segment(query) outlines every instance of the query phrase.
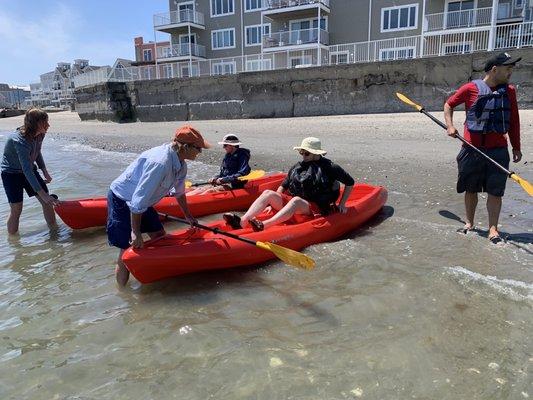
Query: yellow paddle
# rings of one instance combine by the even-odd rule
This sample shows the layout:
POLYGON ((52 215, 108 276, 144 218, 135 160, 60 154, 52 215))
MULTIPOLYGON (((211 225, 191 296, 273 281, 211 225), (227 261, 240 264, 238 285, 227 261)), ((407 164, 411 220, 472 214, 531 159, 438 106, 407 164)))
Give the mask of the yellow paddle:
MULTIPOLYGON (((464 139, 461 135, 457 134, 457 138, 495 165, 503 171, 506 172, 509 177, 515 181, 531 196, 533 196, 533 185, 526 180, 522 178, 514 172, 510 171, 488 156, 476 147, 471 144, 464 139)), ((423 106, 417 104, 402 94, 397 92, 396 94, 399 99, 403 102, 413 107, 419 111, 427 116, 440 126, 445 129, 448 127, 441 121, 426 111, 423 106)))
MULTIPOLYGON (((308 270, 313 269, 315 265, 315 261, 311 258, 297 251, 269 242, 256 241, 233 234, 233 233, 222 231, 217 228, 209 227, 195 222, 194 226, 222 235, 254 245, 260 248, 271 252, 286 264, 292 266, 308 270)), ((159 214, 167 219, 189 224, 188 220, 166 215, 168 214, 159 214)))
MULTIPOLYGON (((265 171, 263 170, 253 170, 247 175, 236 178, 239 180, 241 180, 245 181, 257 179, 265 175, 265 171)), ((193 183, 189 181, 185 181, 185 187, 188 188, 193 187, 210 184, 210 182, 206 181, 207 182, 193 183)))

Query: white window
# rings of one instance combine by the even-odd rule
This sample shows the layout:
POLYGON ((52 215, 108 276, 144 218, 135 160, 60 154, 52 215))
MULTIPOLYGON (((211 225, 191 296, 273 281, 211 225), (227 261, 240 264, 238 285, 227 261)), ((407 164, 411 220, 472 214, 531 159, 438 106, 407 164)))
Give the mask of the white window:
POLYGON ((343 52, 334 52, 330 53, 330 64, 347 64, 349 61, 349 54, 348 50, 343 52))
POLYGON ((312 65, 312 56, 310 55, 302 55, 304 56, 292 57, 290 59, 290 66, 293 68, 300 66, 305 66, 312 65))
POLYGON ((270 59, 266 59, 262 60, 258 59, 259 60, 248 60, 246 63, 246 71, 260 71, 271 70, 272 68, 271 60, 270 59))
POLYGON ((187 65, 182 65, 180 69, 181 71, 181 77, 199 76, 199 72, 198 65, 194 64, 192 64, 192 70, 191 68, 192 74, 189 72, 190 68, 189 69, 189 64, 185 64, 187 65))
POLYGON ((163 78, 172 78, 173 76, 172 68, 172 64, 164 64, 162 67, 162 72, 163 78))
POLYGON ((380 55, 379 59, 382 61, 394 60, 405 59, 410 59, 414 58, 415 54, 415 47, 401 47, 403 48, 398 48, 380 49, 380 55))
POLYGON ((447 43, 443 44, 443 46, 442 53, 446 55, 453 54, 455 54, 468 53, 472 51, 472 42, 461 42, 459 43, 447 43))
POLYGON ((409 4, 411 5, 383 8, 381 9, 381 32, 388 32, 393 31, 417 29, 418 13, 418 4, 409 4))
POLYGON ((253 11, 262 10, 263 8, 263 1, 265 0, 245 0, 245 10, 246 12, 253 11))
POLYGON ((222 61, 224 62, 220 62, 212 64, 212 73, 213 75, 217 75, 234 74, 236 69, 236 63, 233 61, 222 61))
POLYGON ((210 0, 211 10, 211 16, 213 17, 218 16, 229 15, 234 14, 234 0, 210 0))
POLYGON ((235 48, 235 27, 230 29, 216 30, 212 31, 212 50, 220 49, 235 48))
POLYGON ((152 50, 150 49, 144 49, 143 52, 143 61, 152 61, 152 50))
MULTIPOLYGON (((260 33, 261 29, 261 25, 255 25, 251 26, 246 26, 245 31, 245 46, 253 46, 260 45, 262 37, 260 33)), ((263 35, 270 35, 271 28, 271 24, 263 24, 263 35)))

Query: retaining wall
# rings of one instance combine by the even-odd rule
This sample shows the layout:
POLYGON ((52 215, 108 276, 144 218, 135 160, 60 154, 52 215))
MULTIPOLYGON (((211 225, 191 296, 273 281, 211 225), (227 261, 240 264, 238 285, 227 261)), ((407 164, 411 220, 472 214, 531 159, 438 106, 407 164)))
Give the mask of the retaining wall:
MULTIPOLYGON (((401 92, 432 110, 441 110, 446 98, 465 82, 483 75, 484 62, 492 53, 484 53, 375 63, 355 64, 245 73, 234 75, 180 79, 165 79, 105 84, 76 89, 76 109, 82 120, 93 119, 122 122, 137 121, 156 121, 286 117, 412 111, 395 98, 395 92, 401 92)), ((514 70, 512 81, 517 87, 519 106, 523 108, 533 108, 533 49, 520 49, 512 52, 513 56, 519 55, 524 58, 514 70)))

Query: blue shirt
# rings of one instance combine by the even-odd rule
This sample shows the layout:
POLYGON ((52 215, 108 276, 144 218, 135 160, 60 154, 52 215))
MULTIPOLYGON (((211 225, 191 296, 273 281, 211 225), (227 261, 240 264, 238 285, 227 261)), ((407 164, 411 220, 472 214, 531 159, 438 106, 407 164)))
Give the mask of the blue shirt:
POLYGON ((187 166, 185 162, 180 162, 176 152, 172 148, 170 144, 165 144, 145 151, 134 161, 130 164, 122 174, 111 183, 110 188, 116 196, 124 200, 129 207, 132 213, 139 214, 144 212, 147 208, 156 204, 174 188, 175 192, 174 196, 179 197, 185 194, 185 179, 187 172, 187 166))
POLYGON ((23 173, 35 192, 43 190, 37 179, 34 170, 36 162, 41 171, 46 168, 41 152, 42 143, 45 135, 39 135, 33 140, 25 137, 18 129, 10 134, 6 142, 0 168, 2 172, 11 173, 23 173))

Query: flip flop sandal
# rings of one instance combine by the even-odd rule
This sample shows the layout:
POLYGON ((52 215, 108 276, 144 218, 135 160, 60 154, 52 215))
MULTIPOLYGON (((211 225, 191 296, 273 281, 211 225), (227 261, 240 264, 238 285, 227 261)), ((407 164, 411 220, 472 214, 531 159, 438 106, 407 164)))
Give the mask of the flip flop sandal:
POLYGON ((503 239, 498 235, 497 235, 490 237, 489 240, 492 244, 497 244, 503 242, 503 239))
POLYGON ((263 231, 264 229, 264 227, 263 222, 257 219, 254 218, 248 221, 254 231, 256 232, 263 231))
POLYGON ((224 221, 230 226, 234 229, 242 229, 241 222, 241 220, 239 216, 233 213, 224 213, 223 216, 224 221))

